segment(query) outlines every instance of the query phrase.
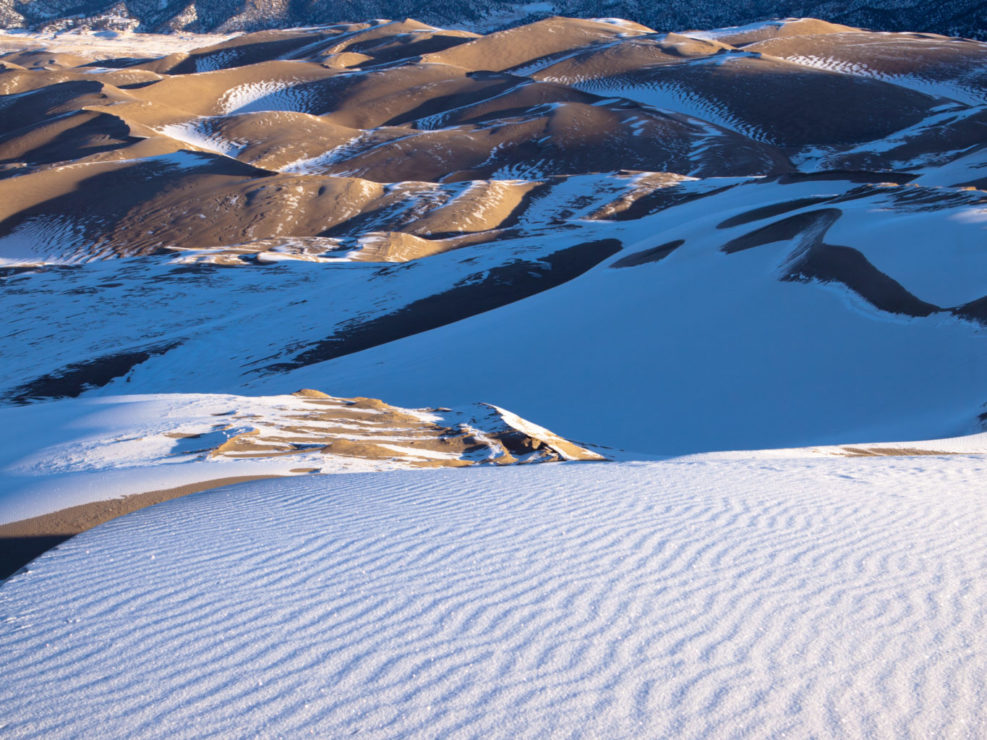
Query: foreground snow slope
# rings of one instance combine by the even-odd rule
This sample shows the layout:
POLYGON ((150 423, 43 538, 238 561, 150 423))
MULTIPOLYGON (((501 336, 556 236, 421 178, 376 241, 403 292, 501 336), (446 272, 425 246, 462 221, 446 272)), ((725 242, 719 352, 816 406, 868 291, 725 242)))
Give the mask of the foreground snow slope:
POLYGON ((285 736, 438 737, 651 736, 978 737, 987 732, 987 550, 987 510, 982 496, 987 457, 775 459, 752 455, 740 460, 687 459, 675 462, 359 474, 255 483, 180 499, 127 516, 80 535, 37 561, 0 587, 0 653, 3 657, 0 733, 7 737, 106 737, 285 736))

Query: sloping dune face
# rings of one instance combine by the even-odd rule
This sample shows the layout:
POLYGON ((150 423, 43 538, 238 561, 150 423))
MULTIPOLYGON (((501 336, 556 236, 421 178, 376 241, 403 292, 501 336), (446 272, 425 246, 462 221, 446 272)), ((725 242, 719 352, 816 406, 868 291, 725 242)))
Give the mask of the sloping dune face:
MULTIPOLYGON (((441 235, 489 232, 516 224, 538 199, 574 176, 639 171, 710 177, 775 175, 801 168, 902 169, 934 157, 939 165, 983 142, 985 46, 979 43, 923 35, 875 34, 807 19, 711 33, 659 34, 637 24, 554 18, 486 35, 438 29, 415 21, 367 23, 247 34, 201 48, 153 57, 153 36, 144 57, 112 57, 113 45, 46 51, 16 38, 0 60, 3 121, 0 133, 0 256, 7 262, 84 262, 98 257, 148 255, 163 249, 221 247, 277 238, 359 237, 368 230, 423 235, 409 221, 441 222, 441 235), (469 202, 450 207, 466 191, 469 202)), ((540 212, 535 221, 566 220, 570 211, 540 212)), ((403 251, 375 251, 384 260, 403 251)))
POLYGON ((176 37, 0 37, 0 307, 5 318, 3 401, 22 404, 100 393, 282 393, 304 385, 413 407, 489 400, 575 439, 653 453, 750 446, 871 441, 869 435, 945 436, 979 429, 987 400, 974 378, 987 377, 984 227, 987 204, 987 44, 926 34, 874 33, 806 18, 728 29, 663 33, 627 21, 551 18, 483 35, 412 21, 376 21, 205 38, 200 46, 176 37))
POLYGON ((936 475, 950 483, 935 492, 907 458, 705 461, 423 472, 296 481, 266 481, 163 504, 85 533, 35 562, 0 588, 5 681, 0 682, 6 734, 12 737, 134 737, 294 735, 384 737, 774 737, 976 737, 987 720, 982 694, 985 652, 983 502, 974 482, 985 473, 983 461, 962 458, 936 475))
POLYGON ((282 237, 360 237, 368 229, 421 235, 404 214, 436 223, 444 235, 491 231, 514 224, 531 204, 525 196, 538 188, 549 189, 571 176, 626 170, 726 176, 781 173, 792 169, 786 154, 775 147, 691 116, 600 96, 532 75, 554 61, 634 42, 662 46, 658 36, 644 26, 555 18, 485 36, 441 29, 412 21, 368 23, 248 34, 198 49, 154 57, 150 40, 147 57, 112 58, 112 46, 45 52, 18 38, 2 58, 3 123, 0 135, 1 256, 8 262, 83 262, 97 257, 147 255, 163 249, 216 247, 282 237), (400 195, 391 198, 390 183, 422 183, 398 186, 400 195), (464 191, 470 194, 461 207, 449 207, 464 191), (36 231, 59 236, 34 238, 36 231))

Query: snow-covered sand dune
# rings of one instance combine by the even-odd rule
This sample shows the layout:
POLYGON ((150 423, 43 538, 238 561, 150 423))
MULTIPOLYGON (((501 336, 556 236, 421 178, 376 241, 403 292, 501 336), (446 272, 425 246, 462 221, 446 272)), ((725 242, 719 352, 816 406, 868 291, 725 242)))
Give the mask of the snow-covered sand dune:
POLYGON ((697 34, 658 33, 626 21, 553 18, 482 35, 403 21, 246 33, 205 48, 127 35, 120 43, 0 34, 0 576, 62 541, 0 585, 0 738, 265 737, 987 737, 987 427, 986 44, 927 35, 874 33, 802 18, 697 34), (584 443, 620 462, 498 468, 499 464, 597 458, 584 443), (293 475, 175 499, 249 477, 293 475), (484 464, 453 472, 405 468, 484 464))
POLYGON ((384 473, 256 483, 188 497, 132 514, 77 537, 30 565, 0 588, 1 734, 5 737, 357 736, 362 737, 982 737, 987 731, 987 509, 984 505, 985 457, 780 459, 754 454, 739 460, 685 459, 674 462, 384 473))

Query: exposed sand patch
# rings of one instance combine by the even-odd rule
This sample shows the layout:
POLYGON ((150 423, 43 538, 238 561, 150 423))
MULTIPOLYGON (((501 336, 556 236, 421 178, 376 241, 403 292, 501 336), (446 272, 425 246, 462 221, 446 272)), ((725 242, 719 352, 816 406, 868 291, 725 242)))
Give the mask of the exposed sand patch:
POLYGON ((414 225, 414 233, 424 236, 466 232, 482 232, 508 225, 511 217, 522 205, 526 196, 541 184, 536 182, 500 181, 478 181, 472 183, 456 197, 441 207, 431 211, 414 225))
POLYGON ((230 417, 227 428, 254 427, 229 438, 208 452, 210 458, 251 459, 290 455, 308 455, 316 451, 324 455, 405 462, 414 467, 459 466, 490 462, 497 465, 565 460, 603 460, 603 456, 574 444, 503 409, 482 404, 470 411, 400 409, 377 399, 358 398, 348 399, 335 398, 309 388, 295 395, 305 401, 302 409, 261 419, 240 415, 230 417))
POLYGON ((906 447, 844 447, 842 448, 846 455, 855 457, 866 456, 876 456, 880 457, 891 456, 938 456, 949 455, 972 454, 962 452, 906 447))

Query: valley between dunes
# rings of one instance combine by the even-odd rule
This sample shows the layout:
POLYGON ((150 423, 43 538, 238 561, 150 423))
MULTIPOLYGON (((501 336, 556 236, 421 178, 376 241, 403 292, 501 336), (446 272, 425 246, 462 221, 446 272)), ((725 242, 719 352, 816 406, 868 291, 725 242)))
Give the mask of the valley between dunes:
POLYGON ((885 33, 797 17, 723 29, 653 29, 622 19, 548 18, 495 31, 442 28, 407 18, 217 35, 0 31, 0 579, 0 736, 15 737, 365 736, 370 737, 982 737, 987 731, 987 564, 981 544, 987 533, 987 43, 924 33, 885 33))

